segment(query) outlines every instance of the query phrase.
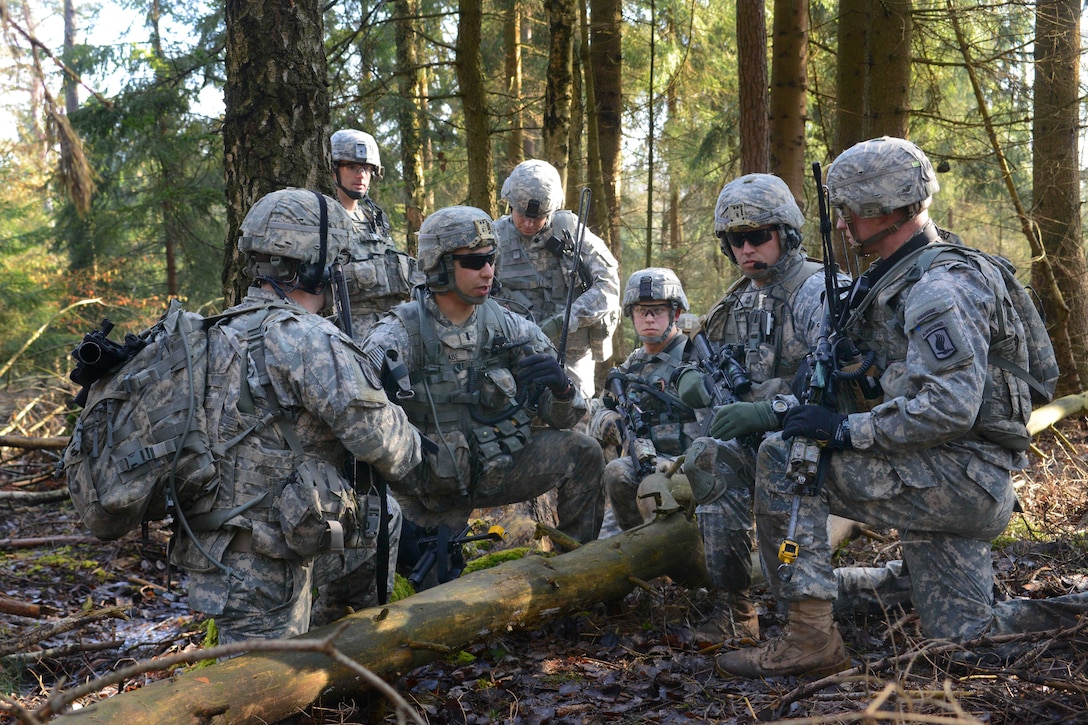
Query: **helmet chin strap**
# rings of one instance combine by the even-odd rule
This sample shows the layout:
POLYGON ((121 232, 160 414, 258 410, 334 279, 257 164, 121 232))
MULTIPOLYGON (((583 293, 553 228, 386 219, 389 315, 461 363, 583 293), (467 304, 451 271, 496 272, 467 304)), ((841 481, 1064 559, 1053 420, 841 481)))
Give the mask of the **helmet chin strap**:
POLYGON ((480 305, 484 304, 490 295, 486 295, 478 298, 467 295, 460 290, 456 285, 452 285, 451 289, 459 299, 468 304, 475 305, 480 305))
POLYGON ((340 177, 340 167, 337 165, 335 173, 336 186, 350 198, 357 201, 363 198, 365 194, 360 191, 349 189, 342 184, 340 177))
POLYGON ((850 246, 857 252, 864 252, 864 247, 871 245, 893 234, 897 231, 905 224, 918 215, 922 208, 922 204, 914 204, 909 207, 904 208, 904 214, 903 218, 882 230, 874 234, 863 240, 857 240, 853 220, 848 224, 851 234, 850 246))

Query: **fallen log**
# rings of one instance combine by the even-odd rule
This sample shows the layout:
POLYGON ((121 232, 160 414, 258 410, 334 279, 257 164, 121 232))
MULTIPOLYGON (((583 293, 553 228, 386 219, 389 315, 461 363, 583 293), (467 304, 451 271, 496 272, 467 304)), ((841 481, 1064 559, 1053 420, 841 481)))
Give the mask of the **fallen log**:
POLYGON ((10 435, 0 435, 0 447, 10 447, 31 450, 58 450, 66 448, 70 440, 70 436, 32 436, 10 435))
POLYGON ((1070 416, 1085 412, 1088 408, 1088 391, 1076 394, 1065 396, 1033 410, 1027 425, 1028 433, 1034 436, 1063 419, 1070 416))
MULTIPOLYGON (((668 576, 686 585, 697 585, 705 578, 704 554, 697 524, 680 509, 660 513, 656 521, 608 539, 591 542, 572 552, 554 557, 535 555, 470 574, 386 606, 363 610, 334 624, 311 631, 305 637, 318 639, 345 625, 334 644, 338 650, 384 678, 394 679, 413 669, 508 628, 529 625, 628 595, 638 582, 668 576)), ((148 722, 167 723, 262 723, 279 721, 322 698, 364 689, 359 675, 315 652, 253 653, 100 701, 56 719, 66 724, 148 722)))

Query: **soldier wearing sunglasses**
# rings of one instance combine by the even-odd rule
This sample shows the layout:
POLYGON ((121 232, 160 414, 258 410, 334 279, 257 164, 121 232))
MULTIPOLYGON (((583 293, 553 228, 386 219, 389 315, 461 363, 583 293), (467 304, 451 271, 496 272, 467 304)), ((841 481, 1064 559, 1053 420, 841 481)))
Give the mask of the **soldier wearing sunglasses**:
MULTIPOLYGON (((753 387, 736 402, 714 410, 708 437, 698 438, 687 450, 684 468, 697 503, 697 515, 704 540, 707 567, 715 590, 715 601, 705 622, 697 629, 702 635, 715 638, 745 636, 759 638, 759 620, 749 593, 753 539, 752 493, 756 474, 756 449, 752 444, 762 433, 779 429, 782 414, 797 401, 790 392, 790 384, 800 364, 812 346, 822 318, 823 266, 806 258, 801 247, 804 218, 787 184, 770 174, 747 174, 724 185, 715 208, 715 229, 722 251, 743 275, 699 322, 712 347, 730 346, 734 357, 746 371, 753 387)), ((693 408, 706 408, 712 402, 701 373, 695 368, 682 368, 676 379, 680 399, 693 408)))
POLYGON ((389 352, 408 369, 412 394, 398 399, 413 424, 437 445, 437 451, 425 453, 423 463, 402 479, 390 482, 408 522, 405 530, 463 530, 473 509, 524 502, 557 488, 558 529, 584 543, 597 537, 603 520, 605 497, 600 478, 604 463, 600 447, 591 437, 567 429, 583 417, 587 404, 556 359, 555 348, 537 325, 489 299, 499 252, 491 218, 480 209, 456 205, 436 211, 425 220, 419 232, 419 259, 427 284, 416 289, 413 300, 397 306, 372 329, 363 345, 370 359, 381 360, 389 352), (535 414, 547 427, 536 429, 529 425, 535 414))

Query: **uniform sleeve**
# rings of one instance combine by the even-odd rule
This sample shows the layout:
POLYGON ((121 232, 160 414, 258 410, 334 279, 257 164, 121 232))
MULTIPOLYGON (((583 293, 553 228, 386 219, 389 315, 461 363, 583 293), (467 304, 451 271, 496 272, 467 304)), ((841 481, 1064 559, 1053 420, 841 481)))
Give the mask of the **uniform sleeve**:
POLYGON ((380 375, 381 369, 381 361, 386 351, 395 350, 400 358, 410 371, 415 368, 414 351, 410 338, 401 320, 394 314, 388 313, 371 328, 361 344, 367 363, 373 366, 380 375))
POLYGON ((856 448, 890 451, 913 450, 941 445, 961 437, 973 428, 982 400, 986 382, 991 320, 996 310, 996 300, 982 273, 967 264, 932 268, 909 290, 904 304, 903 331, 907 338, 907 351, 904 363, 907 380, 906 392, 881 404, 868 413, 852 414, 850 420, 852 441, 856 448))
MULTIPOLYGON (((590 327, 603 318, 611 311, 618 312, 620 305, 620 284, 618 263, 601 238, 587 230, 585 235, 582 253, 582 258, 592 280, 590 287, 572 302, 572 319, 577 320, 579 329, 590 327)), ((614 321, 612 332, 619 321, 618 315, 613 315, 614 321)))
POLYGON ((420 441, 418 433, 408 420, 403 410, 389 401, 382 389, 376 388, 364 373, 359 349, 329 323, 310 324, 305 319, 270 330, 265 340, 269 350, 269 367, 277 366, 280 374, 274 377, 287 382, 291 389, 276 390, 282 402, 298 406, 323 423, 353 456, 372 465, 386 478, 400 479, 420 462, 420 441))

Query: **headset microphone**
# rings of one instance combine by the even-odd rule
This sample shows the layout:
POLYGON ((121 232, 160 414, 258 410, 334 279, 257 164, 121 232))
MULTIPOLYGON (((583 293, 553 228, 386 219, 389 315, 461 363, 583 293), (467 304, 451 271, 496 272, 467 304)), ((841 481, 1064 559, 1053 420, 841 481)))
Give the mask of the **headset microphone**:
POLYGON ((769 265, 764 262, 758 261, 753 263, 753 268, 757 270, 764 270, 769 268, 769 265))

